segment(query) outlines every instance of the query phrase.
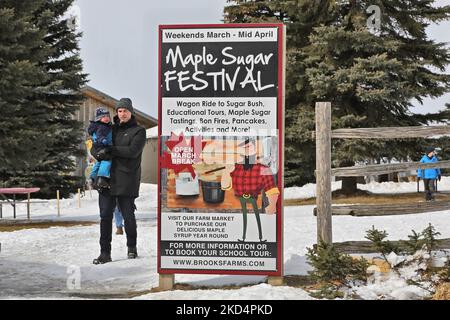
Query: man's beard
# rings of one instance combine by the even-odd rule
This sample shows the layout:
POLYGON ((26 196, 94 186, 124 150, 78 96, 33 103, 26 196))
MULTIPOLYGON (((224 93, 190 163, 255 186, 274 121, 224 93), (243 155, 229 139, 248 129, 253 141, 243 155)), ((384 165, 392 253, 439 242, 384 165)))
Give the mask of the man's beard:
POLYGON ((256 162, 256 157, 255 155, 252 155, 248 156, 244 156, 244 170, 251 170, 253 166, 256 162))

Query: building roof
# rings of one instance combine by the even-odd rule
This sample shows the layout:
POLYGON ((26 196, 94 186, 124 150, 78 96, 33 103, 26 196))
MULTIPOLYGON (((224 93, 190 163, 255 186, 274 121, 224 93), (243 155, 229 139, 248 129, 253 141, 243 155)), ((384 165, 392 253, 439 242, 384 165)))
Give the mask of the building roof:
MULTIPOLYGON (((86 95, 87 96, 100 101, 104 104, 113 108, 115 108, 116 103, 120 100, 118 100, 110 96, 105 93, 90 86, 86 85, 81 89, 82 93, 86 95)), ((133 106, 135 111, 136 116, 144 119, 148 121, 153 124, 151 127, 157 125, 159 121, 155 118, 141 111, 137 108, 133 106)))

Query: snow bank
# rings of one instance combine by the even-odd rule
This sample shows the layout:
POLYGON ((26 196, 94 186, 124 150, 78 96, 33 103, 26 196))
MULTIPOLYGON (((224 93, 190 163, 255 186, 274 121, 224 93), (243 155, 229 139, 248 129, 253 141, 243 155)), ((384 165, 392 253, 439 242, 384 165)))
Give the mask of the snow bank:
MULTIPOLYGON (((380 183, 374 182, 366 184, 358 184, 357 187, 362 190, 366 190, 375 193, 409 193, 417 191, 417 182, 384 182, 380 183)), ((316 196, 316 184, 307 184, 301 187, 295 187, 285 188, 284 193, 284 199, 304 199, 311 198, 316 196)), ((438 191, 450 191, 450 177, 442 177, 441 181, 438 184, 438 191)), ((341 181, 332 182, 332 191, 337 190, 341 188, 341 181)), ((420 191, 424 190, 423 184, 421 181, 420 186, 420 191)))
POLYGON ((169 292, 164 292, 146 295, 135 298, 138 299, 167 300, 206 300, 210 299, 219 300, 239 300, 243 299, 258 300, 315 300, 311 297, 304 290, 297 288, 282 286, 276 287, 266 284, 259 284, 253 286, 245 287, 234 290, 221 290, 217 289, 205 290, 177 290, 169 292))

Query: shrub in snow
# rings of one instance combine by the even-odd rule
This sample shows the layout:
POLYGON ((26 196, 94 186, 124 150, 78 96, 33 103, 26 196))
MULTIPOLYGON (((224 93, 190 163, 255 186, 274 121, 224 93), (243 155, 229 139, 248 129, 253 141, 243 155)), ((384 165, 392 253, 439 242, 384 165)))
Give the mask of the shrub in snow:
POLYGON ((329 298, 344 297, 345 293, 342 289, 349 286, 353 283, 358 282, 365 282, 367 278, 366 272, 368 265, 367 260, 363 258, 359 259, 354 259, 349 255, 338 252, 333 245, 322 242, 312 248, 307 248, 307 255, 308 263, 314 268, 309 273, 313 280, 318 282, 319 286, 312 291, 312 296, 320 298, 329 298))
POLYGON ((443 281, 449 280, 443 272, 443 268, 436 267, 440 263, 442 266, 442 260, 448 260, 447 256, 443 257, 438 256, 444 252, 434 251, 438 242, 436 238, 439 234, 431 224, 425 229, 419 233, 412 231, 412 235, 408 236, 409 240, 405 241, 400 241, 398 246, 386 240, 388 234, 384 231, 380 231, 373 228, 367 232, 367 239, 371 240, 375 248, 379 250, 386 262, 390 264, 392 270, 388 273, 374 272, 368 279, 365 285, 354 286, 352 289, 355 294, 365 299, 425 299, 430 297, 435 291, 437 286, 443 281))
POLYGON ((355 297, 365 299, 426 299, 431 297, 440 283, 449 280, 450 270, 450 263, 446 252, 435 250, 438 242, 436 238, 440 233, 435 231, 434 226, 430 225, 420 233, 413 231, 408 240, 394 243, 387 240, 388 235, 386 231, 381 231, 374 228, 368 230, 366 238, 370 240, 373 246, 382 256, 387 266, 387 272, 380 272, 379 266, 373 265, 369 267, 369 263, 365 258, 355 259, 348 255, 338 252, 333 245, 321 243, 312 249, 308 248, 307 259, 314 269, 310 273, 311 277, 319 284, 310 291, 313 296, 323 298, 344 298, 355 297))
POLYGON ((450 300, 450 282, 449 282, 439 285, 433 297, 433 300, 450 300))

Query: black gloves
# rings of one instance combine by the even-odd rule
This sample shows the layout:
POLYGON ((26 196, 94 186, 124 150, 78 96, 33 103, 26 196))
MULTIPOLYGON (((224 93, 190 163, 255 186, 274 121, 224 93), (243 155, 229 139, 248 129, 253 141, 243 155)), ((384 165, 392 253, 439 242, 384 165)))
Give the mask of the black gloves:
POLYGON ((111 147, 103 147, 99 148, 94 146, 91 149, 91 154, 97 161, 110 160, 112 159, 111 152, 111 147))
POLYGON ((107 160, 111 160, 110 148, 101 148, 96 154, 96 159, 99 161, 107 160))

